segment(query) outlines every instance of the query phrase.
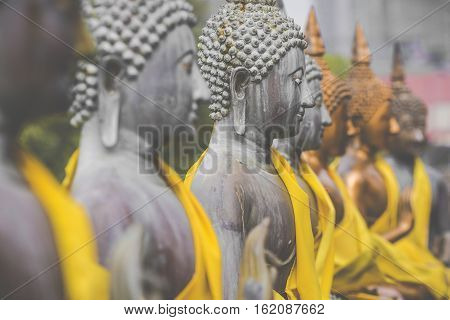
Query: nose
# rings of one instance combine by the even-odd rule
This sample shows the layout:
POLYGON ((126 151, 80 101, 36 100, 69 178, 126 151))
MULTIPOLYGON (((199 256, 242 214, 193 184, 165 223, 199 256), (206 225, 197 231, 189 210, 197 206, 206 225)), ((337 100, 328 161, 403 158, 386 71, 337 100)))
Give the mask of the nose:
POLYGON ((332 124, 332 120, 329 112, 327 108, 323 102, 321 108, 322 124, 325 128, 326 127, 330 126, 332 124))
POLYGON ((389 133, 393 135, 395 135, 399 133, 400 131, 400 126, 395 116, 393 116, 390 118, 389 129, 389 133))
POLYGON ((194 64, 193 67, 192 71, 193 85, 193 100, 197 102, 208 102, 210 99, 210 91, 204 79, 201 77, 199 69, 197 64, 194 64))
POLYGON ((315 105, 315 103, 313 95, 311 90, 305 79, 304 80, 302 83, 302 107, 305 108, 313 108, 315 105))

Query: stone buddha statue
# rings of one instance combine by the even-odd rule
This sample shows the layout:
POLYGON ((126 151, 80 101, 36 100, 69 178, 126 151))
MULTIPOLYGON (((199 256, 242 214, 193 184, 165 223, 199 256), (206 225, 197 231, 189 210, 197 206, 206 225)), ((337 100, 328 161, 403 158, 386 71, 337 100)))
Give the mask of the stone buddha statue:
POLYGON ((89 212, 96 232, 101 263, 112 270, 112 285, 113 299, 125 296, 130 299, 219 299, 221 295, 220 276, 214 276, 215 271, 220 275, 220 251, 214 232, 204 211, 179 177, 159 156, 161 145, 166 142, 167 129, 188 128, 197 101, 209 98, 209 91, 200 76, 195 60, 195 45, 191 27, 196 22, 190 5, 184 0, 156 0, 140 1, 119 0, 115 1, 83 1, 83 11, 98 48, 94 59, 98 67, 87 61, 80 61, 74 89, 74 101, 71 108, 73 126, 83 125, 79 151, 68 165, 68 174, 65 184, 89 212))
MULTIPOLYGON (((370 227, 387 211, 388 202, 387 188, 383 176, 377 168, 377 153, 385 149, 390 136, 398 133, 399 129, 398 123, 392 112, 390 104, 391 92, 389 88, 377 79, 370 67, 370 53, 367 42, 364 36, 361 26, 357 24, 353 49, 353 67, 349 73, 348 80, 351 90, 352 98, 349 108, 349 115, 350 119, 348 133, 351 138, 351 142, 346 154, 340 159, 339 172, 343 177, 351 196, 370 227)), ((405 222, 399 230, 388 229, 380 230, 380 234, 384 232, 389 240, 393 240, 408 232, 411 226, 410 210, 405 210, 405 222)))
MULTIPOLYGON (((303 191, 307 193, 309 200, 309 206, 311 219, 315 241, 316 264, 319 275, 321 275, 321 287, 324 299, 330 298, 330 293, 333 275, 333 262, 332 238, 335 220, 335 210, 330 198, 320 181, 312 169, 308 165, 302 157, 303 151, 316 150, 320 147, 322 138, 325 128, 331 124, 330 114, 324 104, 321 83, 323 78, 321 69, 317 63, 308 55, 306 55, 306 80, 308 85, 311 90, 315 104, 314 108, 306 109, 304 118, 300 125, 300 130, 299 134, 291 138, 276 140, 274 145, 289 162, 294 169, 297 181, 303 191), (327 261, 318 261, 323 259, 327 261)), ((311 49, 312 48, 308 48, 308 53, 311 49)))
POLYGON ((405 189, 412 189, 413 209, 417 224, 414 228, 422 228, 418 230, 417 239, 423 247, 436 248, 435 253, 438 257, 442 257, 446 265, 450 263, 449 239, 450 221, 448 202, 448 193, 445 182, 440 173, 431 167, 425 165, 420 158, 422 151, 426 144, 426 127, 427 109, 424 102, 418 98, 410 91, 405 82, 405 71, 399 43, 396 43, 394 51, 394 60, 391 80, 393 93, 392 109, 400 125, 400 134, 391 138, 386 159, 393 170, 401 193, 405 189))
POLYGON ((62 112, 64 107, 69 105, 68 97, 70 72, 76 61, 72 46, 77 48, 86 55, 90 42, 84 33, 77 1, 62 0, 42 1, 21 0, 2 2, 0 6, 0 107, 0 217, 2 222, 0 226, 0 299, 87 299, 108 297, 106 275, 97 265, 94 246, 86 243, 92 233, 85 213, 70 197, 41 163, 21 149, 18 142, 20 132, 27 123, 40 117, 62 112), (15 11, 32 18, 46 32, 36 32, 36 27, 15 11))
MULTIPOLYGON (((267 218, 271 219, 267 234, 266 251, 270 265, 279 271, 273 289, 284 297, 297 298, 318 297, 319 291, 315 275, 309 277, 306 272, 314 272, 311 222, 302 223, 295 218, 295 212, 299 212, 300 205, 287 188, 298 188, 291 170, 283 169, 287 164, 271 148, 274 138, 286 138, 297 134, 306 107, 312 107, 313 103, 305 80, 305 60, 303 51, 307 45, 299 26, 295 25, 292 19, 285 18, 279 10, 276 0, 229 0, 207 23, 199 42, 199 60, 202 75, 207 81, 212 92, 210 110, 215 124, 209 147, 187 175, 186 181, 209 214, 219 239, 222 251, 224 298, 231 299, 238 297, 239 268, 245 240, 250 231, 267 218), (306 265, 305 273, 300 275, 298 267, 306 265), (299 256, 299 247, 306 256, 299 256), (296 274, 297 278, 293 280, 290 274, 296 274), (299 228, 305 228, 304 232, 298 233, 299 228)), ((308 205, 306 199, 302 204, 305 211, 308 205)))
POLYGON ((307 83, 312 93, 315 104, 314 108, 306 109, 304 117, 300 125, 299 134, 291 138, 276 140, 273 144, 290 163, 292 167, 296 170, 298 182, 302 188, 309 196, 311 213, 311 217, 313 224, 313 232, 317 237, 319 233, 318 226, 318 211, 317 200, 315 197, 314 192, 302 176, 300 171, 300 165, 302 161, 301 156, 304 151, 315 150, 320 147, 324 129, 331 124, 330 116, 323 102, 323 95, 321 87, 322 76, 322 72, 318 64, 307 54, 305 58, 306 64, 306 77, 307 83))

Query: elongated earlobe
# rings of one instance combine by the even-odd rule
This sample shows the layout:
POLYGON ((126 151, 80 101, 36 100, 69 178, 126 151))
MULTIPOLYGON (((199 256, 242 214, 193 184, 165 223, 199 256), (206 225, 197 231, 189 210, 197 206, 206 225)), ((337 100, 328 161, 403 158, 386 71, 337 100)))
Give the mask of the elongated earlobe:
POLYGON ((118 143, 118 137, 120 117, 121 96, 119 86, 120 78, 124 70, 123 65, 120 60, 114 57, 106 57, 103 61, 103 70, 100 71, 99 106, 98 115, 99 113, 100 131, 102 144, 107 148, 113 148, 118 143))
POLYGON ((250 79, 250 73, 247 69, 242 67, 238 67, 233 70, 231 76, 230 83, 231 93, 233 114, 234 126, 235 130, 238 135, 244 135, 246 128, 246 89, 248 86, 250 79))

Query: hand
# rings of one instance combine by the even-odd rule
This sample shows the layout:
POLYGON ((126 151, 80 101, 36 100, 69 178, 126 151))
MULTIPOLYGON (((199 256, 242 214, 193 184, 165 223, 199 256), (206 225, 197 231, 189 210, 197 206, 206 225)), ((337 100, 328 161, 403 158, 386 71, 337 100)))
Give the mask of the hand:
POLYGON ((398 208, 399 212, 399 219, 398 224, 404 234, 401 236, 404 236, 412 230, 414 226, 414 215, 411 204, 412 194, 412 188, 406 188, 402 193, 400 197, 399 206, 398 208))
POLYGON ((267 218, 251 231, 247 238, 245 243, 241 266, 239 284, 239 299, 252 300, 269 300, 273 298, 273 292, 272 294, 273 285, 276 275, 276 269, 268 267, 265 256, 266 256, 265 243, 267 237, 270 220, 267 218))

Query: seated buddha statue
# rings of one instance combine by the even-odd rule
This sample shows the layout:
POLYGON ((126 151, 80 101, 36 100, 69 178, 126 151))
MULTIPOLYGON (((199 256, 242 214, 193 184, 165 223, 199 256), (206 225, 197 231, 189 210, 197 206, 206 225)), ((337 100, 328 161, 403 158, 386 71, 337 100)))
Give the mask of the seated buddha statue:
POLYGON ((77 1, 62 0, 40 1, 23 0, 2 2, 0 6, 0 102, 0 244, 0 299, 19 299, 23 300, 44 299, 108 299, 108 274, 98 263, 95 244, 88 242, 95 236, 85 212, 67 193, 45 166, 19 146, 19 136, 25 125, 42 117, 64 112, 64 106, 68 107, 69 79, 70 73, 76 62, 72 48, 77 48, 79 53, 87 54, 92 46, 84 30, 77 1), (23 17, 33 17, 33 22, 41 27, 46 32, 36 32, 36 26, 23 17))
MULTIPOLYGON (((319 179, 302 157, 303 152, 310 150, 315 150, 320 147, 323 133, 325 128, 331 124, 331 120, 328 111, 323 102, 323 95, 321 87, 322 76, 322 72, 318 64, 308 55, 306 55, 306 80, 308 85, 311 90, 316 105, 312 108, 306 109, 304 118, 300 125, 300 132, 295 136, 290 138, 275 140, 274 145, 277 149, 289 162, 295 172, 297 181, 302 190, 308 194, 311 220, 315 242, 316 267, 320 278, 322 294, 324 299, 329 299, 333 275, 333 264, 334 264, 332 239, 334 230, 335 216, 335 209, 328 194, 322 185, 319 179)), ((312 48, 308 47, 308 53, 312 48)))
POLYGON ((207 23, 199 42, 199 62, 202 75, 208 82, 211 92, 210 116, 216 122, 208 148, 187 175, 186 182, 209 214, 217 234, 222 251, 222 273, 224 298, 233 299, 238 296, 239 268, 247 235, 267 217, 270 221, 267 236, 266 247, 269 263, 278 271, 273 287, 276 297, 296 299, 320 298, 320 291, 314 264, 314 249, 311 222, 309 216, 308 195, 299 188, 290 164, 271 148, 274 139, 294 136, 298 131, 305 107, 312 107, 313 103, 305 80, 305 65, 304 50, 307 45, 299 26, 281 14, 276 0, 228 0, 207 23))
POLYGON ((193 106, 200 100, 209 98, 209 91, 200 76, 195 60, 195 44, 191 29, 195 21, 191 5, 184 0, 157 0, 139 1, 119 0, 112 2, 84 2, 83 11, 97 46, 97 51, 93 60, 98 64, 98 68, 88 60, 80 61, 74 89, 74 101, 71 108, 73 126, 82 126, 80 147, 68 165, 65 183, 75 198, 87 209, 95 229, 101 263, 113 271, 111 281, 113 296, 123 288, 139 288, 126 297, 130 299, 220 299, 222 292, 220 280, 220 251, 214 231, 203 209, 178 176, 160 157, 161 145, 167 141, 167 128, 189 128, 193 106))
POLYGON ((443 258, 444 263, 449 264, 449 248, 450 221, 448 203, 448 193, 444 179, 438 171, 424 164, 420 157, 423 150, 426 145, 426 127, 427 109, 425 103, 414 95, 406 85, 404 65, 399 43, 396 43, 394 53, 394 60, 391 80, 393 93, 392 108, 401 128, 399 135, 391 138, 388 147, 389 153, 385 158, 391 168, 398 187, 395 194, 399 195, 406 190, 411 190, 412 205, 415 221, 415 225, 409 236, 424 249, 430 249, 437 248, 435 255, 443 258))
MULTIPOLYGON (((349 108, 350 125, 349 133, 351 140, 347 153, 341 158, 338 169, 348 187, 351 196, 370 227, 378 228, 375 223, 387 209, 388 203, 386 186, 382 175, 377 168, 377 154, 386 147, 390 136, 399 132, 399 125, 390 108, 391 90, 378 79, 377 79, 370 67, 370 52, 360 24, 356 28, 353 50, 353 66, 348 75, 348 81, 351 89, 352 97, 349 108)), ((396 239, 407 233, 412 225, 410 211, 405 209, 404 228, 379 230, 391 241, 396 239)))
MULTIPOLYGON (((340 176, 334 180, 338 182, 341 177, 348 190, 348 195, 353 201, 371 232, 382 237, 370 236, 378 248, 378 259, 382 259, 383 271, 397 281, 397 289, 400 289, 403 296, 409 298, 435 298, 442 299, 448 297, 447 272, 444 266, 428 252, 410 241, 409 235, 416 223, 411 203, 411 190, 406 190, 395 200, 393 186, 395 182, 389 174, 385 161, 379 153, 387 147, 390 137, 397 134, 400 128, 392 110, 390 90, 378 80, 370 69, 370 53, 361 28, 357 25, 355 38, 353 63, 355 64, 349 74, 349 82, 352 97, 348 112, 348 134, 351 138, 346 154, 333 165, 333 173, 339 172, 340 176)), ((361 240, 367 244, 369 240, 361 240)))

